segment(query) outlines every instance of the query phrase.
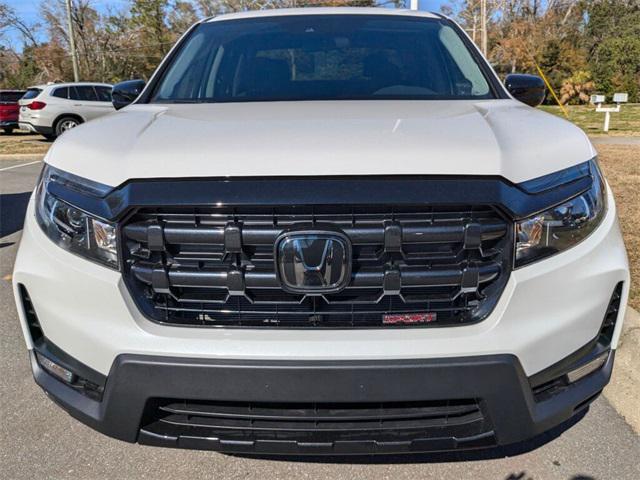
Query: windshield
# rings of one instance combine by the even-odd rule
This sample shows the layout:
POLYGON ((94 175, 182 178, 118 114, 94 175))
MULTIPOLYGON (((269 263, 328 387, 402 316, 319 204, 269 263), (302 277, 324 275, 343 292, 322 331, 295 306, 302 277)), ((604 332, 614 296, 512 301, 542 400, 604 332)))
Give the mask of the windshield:
POLYGON ((212 22, 199 25, 181 48, 152 94, 151 102, 237 102, 258 101, 376 99, 475 99, 494 98, 488 81, 459 34, 445 20, 379 15, 302 15, 298 16, 281 16, 212 22))

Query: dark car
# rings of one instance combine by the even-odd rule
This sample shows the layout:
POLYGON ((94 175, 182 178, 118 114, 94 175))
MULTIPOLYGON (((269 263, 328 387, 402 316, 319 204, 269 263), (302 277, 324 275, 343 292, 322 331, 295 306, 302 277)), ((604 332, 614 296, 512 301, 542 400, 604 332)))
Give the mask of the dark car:
POLYGON ((0 90, 0 127, 6 134, 11 134, 13 130, 18 128, 19 107, 18 102, 21 97, 25 94, 25 90, 0 90))

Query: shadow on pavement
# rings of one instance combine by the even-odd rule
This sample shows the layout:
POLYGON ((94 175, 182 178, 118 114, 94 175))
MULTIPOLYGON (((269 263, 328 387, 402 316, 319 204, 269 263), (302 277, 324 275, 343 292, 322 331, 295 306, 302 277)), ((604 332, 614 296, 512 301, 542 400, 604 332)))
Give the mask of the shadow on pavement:
MULTIPOLYGON (((585 409, 564 423, 526 442, 500 447, 467 451, 437 452, 421 454, 393 455, 371 455, 317 456, 261 455, 249 455, 235 454, 230 456, 264 459, 276 461, 316 463, 339 464, 405 464, 428 463, 460 462, 498 459, 515 456, 529 452, 543 446, 562 435, 566 431, 582 420, 589 409, 585 409)), ((571 480, 586 480, 591 477, 577 476, 571 480)), ((519 479, 518 474, 514 473, 509 479, 519 479)))
POLYGON ((26 210, 31 193, 29 192, 16 193, 0 194, 0 238, 11 234, 22 229, 26 210))

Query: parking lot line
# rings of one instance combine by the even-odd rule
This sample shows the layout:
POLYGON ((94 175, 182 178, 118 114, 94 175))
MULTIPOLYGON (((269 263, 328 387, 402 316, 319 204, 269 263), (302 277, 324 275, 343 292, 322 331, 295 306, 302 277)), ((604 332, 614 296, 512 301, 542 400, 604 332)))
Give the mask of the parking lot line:
POLYGON ((0 172, 13 169, 31 165, 32 165, 43 162, 40 160, 36 161, 35 161, 17 165, 15 165, 3 168, 0 168, 0 172))

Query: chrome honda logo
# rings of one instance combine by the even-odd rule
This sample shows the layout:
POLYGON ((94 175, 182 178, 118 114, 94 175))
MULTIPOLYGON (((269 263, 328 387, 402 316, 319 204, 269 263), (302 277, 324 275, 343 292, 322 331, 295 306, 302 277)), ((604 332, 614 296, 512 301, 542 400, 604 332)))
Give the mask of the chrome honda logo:
POLYGON ((276 239, 275 250, 276 269, 280 282, 285 290, 295 293, 317 294, 338 292, 348 285, 351 275, 351 247, 349 239, 344 234, 337 232, 315 231, 302 231, 286 232, 276 239))

